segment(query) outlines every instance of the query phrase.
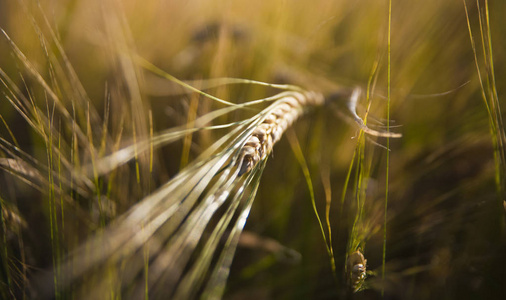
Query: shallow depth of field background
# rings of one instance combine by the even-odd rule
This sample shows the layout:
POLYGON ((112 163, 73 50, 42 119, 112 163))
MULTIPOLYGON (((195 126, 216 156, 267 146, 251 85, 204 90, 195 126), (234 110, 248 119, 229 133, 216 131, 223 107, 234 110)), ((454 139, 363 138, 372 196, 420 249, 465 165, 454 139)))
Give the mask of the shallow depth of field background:
MULTIPOLYGON (((379 299, 383 287, 386 299, 500 299, 506 296, 506 239, 503 208, 499 206, 494 181, 494 158, 486 108, 482 98, 462 1, 410 0, 392 2, 391 57, 391 130, 404 134, 402 138, 391 140, 385 282, 381 280, 385 183, 385 149, 375 144, 386 145, 385 138, 366 142, 366 159, 371 165, 364 216, 360 225, 365 235, 363 241, 368 270, 376 272, 366 281, 369 288, 351 296, 358 299, 379 299)), ((374 64, 379 62, 369 123, 372 128, 384 130, 386 114, 388 1, 371 0, 349 1, 157 1, 153 0, 67 1, 53 0, 39 2, 97 113, 103 115, 108 100, 110 105, 109 131, 115 136, 122 132, 121 145, 132 143, 134 131, 137 138, 149 135, 148 111, 152 111, 152 127, 155 132, 188 122, 194 110, 200 115, 223 106, 193 95, 183 94, 181 88, 122 60, 122 51, 135 52, 161 69, 182 80, 202 80, 220 77, 244 78, 273 83, 290 83, 327 94, 342 88, 366 87, 374 64), (132 80, 139 85, 140 95, 131 95, 132 80)), ((353 174, 345 202, 341 206, 341 194, 357 142, 358 128, 348 121, 345 103, 336 103, 345 116, 324 108, 311 112, 294 126, 310 169, 319 211, 322 215, 326 205, 321 175, 330 171, 333 203, 330 216, 337 273, 334 278, 301 168, 285 138, 277 144, 264 172, 259 191, 245 229, 246 234, 255 238, 254 243, 239 245, 229 278, 225 299, 327 299, 347 297, 344 270, 346 247, 357 208, 354 204, 353 174), (301 254, 272 252, 265 245, 271 239, 301 254)), ((32 270, 50 267, 52 262, 49 220, 44 194, 2 170, 0 174, 0 196, 7 207, 15 207, 24 225, 17 231, 2 228, 2 248, 8 249, 11 265, 20 268, 22 260, 32 270)), ((223 131, 207 131, 193 135, 190 148, 180 142, 158 149, 152 177, 141 167, 141 181, 137 182, 134 166, 126 167, 115 179, 110 199, 112 203, 105 222, 109 222, 166 181, 222 135, 223 131)), ((18 1, 1 1, 0 6, 0 26, 18 46, 44 78, 51 78, 43 49, 28 15, 33 14, 35 22, 43 22, 35 1, 25 1, 26 11, 18 1)), ((497 92, 503 108, 506 85, 506 1, 490 1, 489 8, 497 92)), ((44 143, 11 106, 4 96, 0 96, 0 112, 23 150, 43 162, 47 161, 44 143)), ((44 109, 46 96, 14 57, 7 41, 2 37, 0 41, 0 68, 22 87, 29 90, 44 109)), ((272 95, 273 90, 247 85, 236 85, 208 90, 212 94, 237 103, 272 95)), ((469 13, 481 70, 485 75, 476 3, 468 0, 469 13)), ((83 241, 90 229, 70 219, 65 231, 69 249, 83 241)), ((98 223, 92 198, 75 200, 98 223)), ((12 142, 10 134, 2 122, 0 126, 1 137, 12 142)), ((227 117, 238 120, 247 116, 238 113, 227 117)), ((359 113, 363 117, 365 102, 362 98, 359 113)), ((7 294, 4 271, 1 288, 7 294)), ((79 122, 86 129, 86 117, 81 117, 79 122)), ((54 45, 47 45, 47 51, 58 51, 54 45)), ((15 281, 23 282, 23 278, 14 275, 15 281)))

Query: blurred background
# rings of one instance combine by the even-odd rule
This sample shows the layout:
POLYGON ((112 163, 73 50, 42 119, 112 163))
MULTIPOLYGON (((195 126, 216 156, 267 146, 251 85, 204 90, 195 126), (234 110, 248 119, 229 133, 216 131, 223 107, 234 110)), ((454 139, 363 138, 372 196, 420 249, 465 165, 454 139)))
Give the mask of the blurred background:
MULTIPOLYGON (((366 97, 368 86, 371 105, 367 124, 375 130, 385 130, 387 114, 387 65, 388 1, 304 1, 286 0, 256 1, 58 0, 24 1, 0 1, 0 27, 5 33, 0 40, 0 64, 2 83, 0 135, 2 139, 0 183, 2 206, 2 298, 29 298, 31 273, 53 266, 56 248, 69 252, 101 224, 107 224, 172 177, 222 135, 224 131, 204 131, 156 150, 152 170, 142 154, 138 166, 131 162, 99 184, 69 184, 66 189, 51 181, 51 171, 63 173, 81 169, 94 158, 90 146, 101 156, 164 129, 187 124, 197 116, 223 107, 216 102, 185 92, 181 87, 137 66, 134 53, 164 71, 199 88, 207 79, 230 77, 296 85, 328 95, 359 86, 364 90, 357 111, 362 118, 368 105, 366 97), (60 216, 53 220, 51 208, 64 197, 65 224, 59 232, 61 248, 55 246, 52 224, 64 224, 60 216), (22 114, 12 103, 13 91, 40 112, 22 114), (55 107, 40 78, 47 83, 69 113, 68 117, 55 107), (60 153, 48 151, 48 144, 61 141, 60 153), (44 127, 39 115, 54 119, 53 127, 44 127), (96 206, 97 194, 104 202, 100 212, 96 206), (82 128, 82 137, 77 137, 75 127, 82 128), (111 138, 101 137, 105 129, 111 138), (55 133, 49 140, 40 137, 55 133)), ((385 280, 381 280, 386 178, 386 138, 359 138, 359 130, 350 119, 345 100, 336 100, 333 105, 312 111, 293 126, 302 148, 314 183, 316 205, 323 219, 327 191, 331 191, 330 223, 336 270, 332 269, 302 171, 286 139, 279 141, 264 171, 258 194, 236 253, 224 298, 228 299, 325 299, 346 298, 371 299, 398 299, 506 299, 506 247, 504 195, 497 189, 496 170, 505 167, 494 159, 494 144, 485 97, 490 108, 494 94, 488 86, 495 87, 502 107, 506 83, 506 1, 488 2, 490 32, 486 27, 485 1, 467 1, 470 26, 476 46, 477 70, 463 2, 430 0, 392 1, 391 16, 391 75, 390 128, 404 136, 390 140, 385 280), (347 285, 346 258, 354 244, 360 246, 370 272, 361 292, 352 293, 347 285), (355 153, 362 146, 363 157, 358 168, 355 153), (493 70, 488 46, 489 37, 493 48, 493 70), (342 198, 351 163, 350 181, 342 198), (358 199, 364 208, 358 219, 358 199), (486 85, 482 89, 478 73, 486 85), (489 74, 494 70, 495 84, 489 74)), ((207 89, 211 94, 236 104, 273 95, 274 89, 245 84, 207 89)), ((247 115, 240 112, 222 118, 239 121, 247 115)), ((499 185, 504 188, 504 177, 499 177, 499 185)), ((499 106, 494 117, 502 115, 499 106)))

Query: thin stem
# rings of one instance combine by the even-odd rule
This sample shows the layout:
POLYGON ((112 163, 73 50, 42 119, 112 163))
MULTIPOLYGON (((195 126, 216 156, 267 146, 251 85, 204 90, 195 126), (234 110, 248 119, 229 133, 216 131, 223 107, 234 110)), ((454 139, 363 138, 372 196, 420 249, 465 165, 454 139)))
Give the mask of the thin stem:
MULTIPOLYGON (((384 215, 383 238, 383 244, 382 267, 382 278, 383 282, 381 292, 381 296, 384 297, 384 288, 386 257, 387 231, 387 216, 388 202, 389 180, 389 169, 390 157, 389 153, 390 145, 390 140, 388 136, 386 138, 386 145, 387 149, 386 154, 386 163, 385 186, 385 194, 384 215)), ((392 6, 392 2, 393 1, 389 0, 388 13, 388 26, 387 49, 388 55, 387 70, 387 127, 386 129, 388 134, 390 131, 390 111, 391 89, 391 26, 392 6)))

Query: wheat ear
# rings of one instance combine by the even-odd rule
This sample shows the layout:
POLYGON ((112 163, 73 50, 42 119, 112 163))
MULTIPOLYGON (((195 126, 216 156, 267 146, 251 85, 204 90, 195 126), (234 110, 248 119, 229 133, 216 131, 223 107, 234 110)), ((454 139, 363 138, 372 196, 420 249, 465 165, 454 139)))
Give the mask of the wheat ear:
POLYGON ((241 150, 239 164, 240 166, 238 175, 240 176, 248 172, 257 165, 260 161, 265 159, 272 151, 273 146, 281 137, 287 128, 302 115, 307 107, 312 106, 321 106, 324 102, 324 98, 322 94, 310 91, 287 92, 287 95, 278 100, 272 105, 272 109, 267 113, 264 119, 253 131, 251 135, 247 140, 241 150))

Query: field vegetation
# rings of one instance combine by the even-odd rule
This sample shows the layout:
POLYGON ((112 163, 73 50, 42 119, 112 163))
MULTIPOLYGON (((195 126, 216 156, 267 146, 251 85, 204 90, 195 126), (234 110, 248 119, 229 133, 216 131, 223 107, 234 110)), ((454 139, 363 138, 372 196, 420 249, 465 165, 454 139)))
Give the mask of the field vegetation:
POLYGON ((330 1, 326 0, 216 1, 99 0, 21 0, 0 2, 0 299, 506 299, 506 140, 502 109, 506 90, 506 2, 481 0, 386 0, 330 1))

